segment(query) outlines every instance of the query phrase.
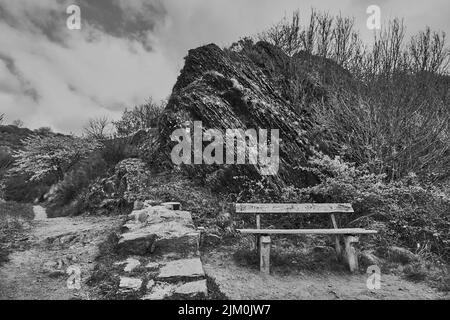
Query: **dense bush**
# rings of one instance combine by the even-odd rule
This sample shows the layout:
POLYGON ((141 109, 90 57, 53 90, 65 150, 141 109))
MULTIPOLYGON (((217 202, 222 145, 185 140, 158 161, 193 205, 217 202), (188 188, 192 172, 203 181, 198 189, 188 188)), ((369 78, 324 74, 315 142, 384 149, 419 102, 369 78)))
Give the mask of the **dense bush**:
POLYGON ((65 175, 63 180, 57 183, 52 189, 54 189, 47 195, 47 199, 49 213, 59 210, 66 206, 73 204, 75 200, 77 200, 79 195, 96 179, 101 176, 106 174, 108 169, 106 162, 101 156, 100 152, 95 152, 65 175))
POLYGON ((137 106, 130 110, 125 110, 123 114, 121 119, 113 122, 117 133, 121 137, 130 135, 136 132, 141 129, 145 129, 155 127, 158 125, 159 118, 165 106, 166 102, 162 100, 160 103, 156 103, 152 98, 148 98, 150 99, 144 104, 137 106))

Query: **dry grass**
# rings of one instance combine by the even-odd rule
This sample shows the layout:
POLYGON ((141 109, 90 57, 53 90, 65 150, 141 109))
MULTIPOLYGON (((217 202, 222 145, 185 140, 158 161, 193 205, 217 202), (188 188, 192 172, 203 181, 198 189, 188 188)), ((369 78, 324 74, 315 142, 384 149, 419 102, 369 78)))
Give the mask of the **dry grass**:
POLYGON ((25 233, 25 224, 32 220, 34 216, 32 205, 13 202, 6 202, 4 203, 0 203, 0 265, 8 261, 8 256, 11 250, 25 244, 24 231, 25 233))

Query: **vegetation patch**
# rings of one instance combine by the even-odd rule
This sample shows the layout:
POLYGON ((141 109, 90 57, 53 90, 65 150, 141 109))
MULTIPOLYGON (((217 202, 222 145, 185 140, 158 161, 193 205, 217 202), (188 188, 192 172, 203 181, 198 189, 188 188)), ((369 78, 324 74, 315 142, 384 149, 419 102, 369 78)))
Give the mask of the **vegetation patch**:
POLYGON ((11 251, 26 246, 27 240, 25 231, 30 222, 34 217, 32 206, 28 204, 24 204, 13 202, 0 202, 0 265, 8 261, 8 256, 11 251))

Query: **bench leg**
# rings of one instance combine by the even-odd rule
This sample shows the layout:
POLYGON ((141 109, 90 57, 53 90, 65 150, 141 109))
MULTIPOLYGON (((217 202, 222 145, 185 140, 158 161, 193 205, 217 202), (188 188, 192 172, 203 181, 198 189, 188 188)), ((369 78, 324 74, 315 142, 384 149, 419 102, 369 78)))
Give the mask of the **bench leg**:
POLYGON ((342 251, 341 240, 341 236, 337 235, 335 237, 335 248, 337 260, 338 262, 342 261, 342 251))
POLYGON ((259 246, 260 258, 260 271, 265 274, 269 274, 270 272, 270 252, 271 240, 269 236, 262 236, 259 238, 259 242, 260 248, 259 246))
POLYGON ((345 252, 344 254, 346 262, 348 265, 351 272, 356 272, 358 269, 358 262, 356 250, 353 246, 352 243, 358 242, 360 238, 353 236, 345 236, 344 243, 345 241, 345 252))
POLYGON ((255 239, 254 246, 256 253, 257 251, 257 253, 259 257, 260 247, 260 235, 255 235, 255 239))

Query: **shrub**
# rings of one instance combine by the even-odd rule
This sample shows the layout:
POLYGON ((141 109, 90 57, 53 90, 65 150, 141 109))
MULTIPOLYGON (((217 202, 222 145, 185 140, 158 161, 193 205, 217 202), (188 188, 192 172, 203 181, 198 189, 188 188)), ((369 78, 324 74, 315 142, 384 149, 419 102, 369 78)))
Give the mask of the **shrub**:
MULTIPOLYGON (((355 213, 349 217, 341 217, 341 225, 360 227, 375 228, 380 232, 375 238, 375 243, 382 248, 388 245, 397 244, 408 248, 413 251, 426 250, 438 257, 446 260, 450 259, 450 196, 436 187, 421 184, 418 178, 413 174, 399 181, 390 182, 385 180, 386 175, 370 173, 365 167, 356 167, 355 164, 348 163, 338 156, 334 158, 318 153, 309 160, 309 167, 297 168, 305 172, 312 172, 320 179, 320 183, 310 187, 292 186, 279 187, 268 177, 253 179, 246 176, 234 177, 240 181, 241 191, 234 195, 236 202, 322 203, 352 203, 355 213)), ((330 223, 329 217, 315 216, 304 216, 268 217, 267 222, 275 226, 292 228, 298 226, 322 227, 330 223)))
POLYGON ((41 180, 49 176, 56 176, 59 181, 64 180, 64 175, 72 169, 100 146, 96 141, 67 136, 58 135, 42 137, 35 135, 25 139, 23 148, 13 153, 16 160, 12 169, 12 173, 28 173, 31 175, 30 180, 41 180))
POLYGON ((311 168, 305 169, 315 171, 321 179, 321 183, 312 187, 299 189, 292 193, 303 200, 309 198, 313 202, 351 202, 355 210, 354 220, 350 224, 369 228, 374 223, 382 223, 387 227, 382 229, 377 239, 385 243, 398 243, 411 249, 416 250, 426 246, 430 251, 445 259, 450 259, 450 234, 449 230, 450 222, 450 197, 436 187, 422 185, 414 174, 410 174, 406 179, 394 182, 386 182, 383 175, 376 175, 363 168, 357 168, 352 164, 346 163, 338 157, 333 159, 319 154, 310 161, 311 168))
POLYGON ((94 180, 107 173, 107 165, 99 152, 93 154, 85 161, 80 164, 70 172, 65 175, 64 179, 55 186, 54 191, 50 194, 48 200, 48 209, 49 215, 54 215, 58 210, 65 211, 57 215, 74 215, 82 213, 82 209, 78 200, 79 198, 94 180))

